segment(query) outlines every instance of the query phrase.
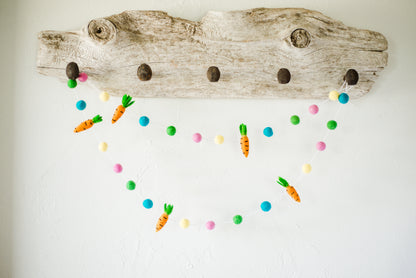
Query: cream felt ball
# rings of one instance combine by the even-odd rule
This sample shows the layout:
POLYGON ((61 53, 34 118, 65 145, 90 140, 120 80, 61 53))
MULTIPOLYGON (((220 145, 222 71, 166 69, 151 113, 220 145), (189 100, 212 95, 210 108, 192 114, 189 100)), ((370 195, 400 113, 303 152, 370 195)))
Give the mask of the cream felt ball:
POLYGON ((215 143, 218 144, 223 144, 224 141, 224 137, 221 135, 217 135, 214 140, 215 143))
POLYGON ((304 164, 302 167, 302 171, 305 173, 310 173, 312 169, 311 165, 309 164, 304 164))
POLYGON ((188 219, 184 218, 185 219, 181 219, 180 223, 179 223, 181 228, 185 229, 189 227, 190 223, 190 221, 188 219))
POLYGON ((334 90, 329 93, 329 99, 333 101, 339 100, 338 99, 339 95, 339 92, 334 90))
POLYGON ((98 149, 102 152, 108 151, 107 150, 108 146, 106 142, 100 142, 98 146, 98 149))
POLYGON ((108 101, 110 97, 110 95, 106 92, 102 92, 99 96, 100 100, 104 102, 108 101))

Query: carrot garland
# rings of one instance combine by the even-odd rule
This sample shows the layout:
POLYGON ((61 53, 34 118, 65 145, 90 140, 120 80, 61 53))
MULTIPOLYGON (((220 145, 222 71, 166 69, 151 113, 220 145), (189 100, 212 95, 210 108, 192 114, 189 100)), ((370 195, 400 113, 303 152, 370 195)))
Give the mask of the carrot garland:
POLYGON ((290 186, 286 180, 280 177, 279 176, 279 180, 276 182, 278 183, 284 187, 285 187, 287 192, 296 202, 300 202, 300 198, 294 187, 290 186))
POLYGON ((171 213, 173 209, 173 205, 167 205, 165 202, 164 207, 164 212, 160 217, 158 220, 156 227, 156 232, 160 231, 165 225, 167 223, 169 216, 171 213))
POLYGON ((239 126, 241 136, 240 143, 242 151, 245 157, 248 157, 249 151, 249 140, 247 136, 247 128, 245 124, 241 124, 240 127, 239 126))
POLYGON ((100 115, 96 115, 93 119, 89 119, 83 122, 77 126, 74 130, 75 134, 76 133, 87 130, 87 129, 91 128, 94 124, 102 121, 102 117, 100 115))
POLYGON ((124 94, 122 100, 122 104, 117 107, 113 115, 112 122, 113 125, 124 113, 126 108, 130 106, 135 102, 130 100, 132 100, 132 97, 126 94, 124 94))

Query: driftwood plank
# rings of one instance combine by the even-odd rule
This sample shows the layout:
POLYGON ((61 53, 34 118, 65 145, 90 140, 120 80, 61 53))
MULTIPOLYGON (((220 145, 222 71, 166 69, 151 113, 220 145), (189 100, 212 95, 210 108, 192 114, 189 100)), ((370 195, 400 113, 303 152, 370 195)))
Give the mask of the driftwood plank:
POLYGON ((38 71, 42 74, 53 76, 66 81, 65 69, 68 62, 76 62, 81 70, 89 75, 88 83, 113 95, 131 94, 136 97, 240 98, 326 98, 329 91, 339 88, 348 69, 355 69, 359 75, 359 81, 350 92, 351 97, 359 97, 369 92, 379 73, 387 64, 387 42, 383 35, 377 32, 349 27, 318 12, 299 8, 275 9, 260 8, 251 10, 224 12, 210 12, 199 22, 172 17, 162 11, 128 11, 115 15, 90 21, 81 31, 71 32, 44 31, 39 33, 39 47, 37 63, 38 71), (143 81, 138 78, 137 69, 142 64, 149 65, 152 73, 150 81, 143 81), (220 74, 219 82, 210 82, 207 77, 207 69, 212 66, 218 67, 220 74), (284 67, 290 72, 290 81, 286 84, 280 84, 277 78, 277 72, 284 67))

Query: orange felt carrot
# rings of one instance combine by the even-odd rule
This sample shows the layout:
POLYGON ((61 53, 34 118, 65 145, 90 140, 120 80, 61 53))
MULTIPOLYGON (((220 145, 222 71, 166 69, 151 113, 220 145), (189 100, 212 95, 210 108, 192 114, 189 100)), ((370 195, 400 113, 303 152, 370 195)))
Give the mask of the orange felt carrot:
POLYGON ((164 207, 164 212, 160 217, 158 220, 156 227, 156 232, 160 231, 165 225, 167 223, 169 216, 171 213, 173 209, 173 205, 167 205, 165 202, 164 207))
POLYGON ((125 94, 122 99, 122 104, 117 107, 113 115, 112 122, 113 125, 124 113, 126 108, 130 106, 135 102, 130 100, 132 100, 132 97, 126 94, 125 94))
POLYGON ((240 128, 240 132, 241 136, 240 143, 242 151, 245 157, 248 157, 249 151, 249 140, 247 136, 247 128, 245 124, 241 124, 239 128, 240 128))
POLYGON ((279 176, 279 180, 276 182, 278 183, 284 187, 285 187, 287 192, 296 202, 300 202, 300 198, 294 187, 290 186, 286 180, 280 177, 279 176))
POLYGON ((83 122, 77 126, 74 130, 75 133, 77 133, 88 129, 92 127, 94 124, 102 121, 102 117, 100 115, 96 115, 93 119, 90 119, 83 122))

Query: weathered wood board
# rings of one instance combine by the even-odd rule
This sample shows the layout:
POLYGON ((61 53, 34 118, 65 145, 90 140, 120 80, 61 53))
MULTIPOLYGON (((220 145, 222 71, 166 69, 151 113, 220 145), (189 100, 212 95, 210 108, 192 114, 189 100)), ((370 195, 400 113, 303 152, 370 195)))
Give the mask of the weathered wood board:
POLYGON ((347 69, 355 69, 359 75, 359 81, 349 93, 352 98, 359 97, 369 92, 379 73, 387 64, 387 42, 384 36, 377 32, 349 27, 318 12, 305 9, 293 8, 275 9, 259 8, 249 10, 225 12, 210 12, 199 22, 172 17, 161 11, 127 11, 120 14, 93 20, 79 31, 73 32, 43 31, 38 34, 39 44, 37 63, 38 71, 42 74, 59 78, 66 82, 65 67, 70 62, 76 62, 81 70, 89 75, 88 83, 99 89, 114 95, 130 94, 135 97, 237 98, 326 98, 329 91, 340 88, 347 69), (148 64, 152 71, 152 78, 146 82, 138 79, 137 70, 141 64, 148 64), (291 77, 288 84, 280 84, 276 75, 282 67, 288 69, 291 77), (219 82, 210 82, 207 77, 207 69, 215 65, 220 71, 219 82))

